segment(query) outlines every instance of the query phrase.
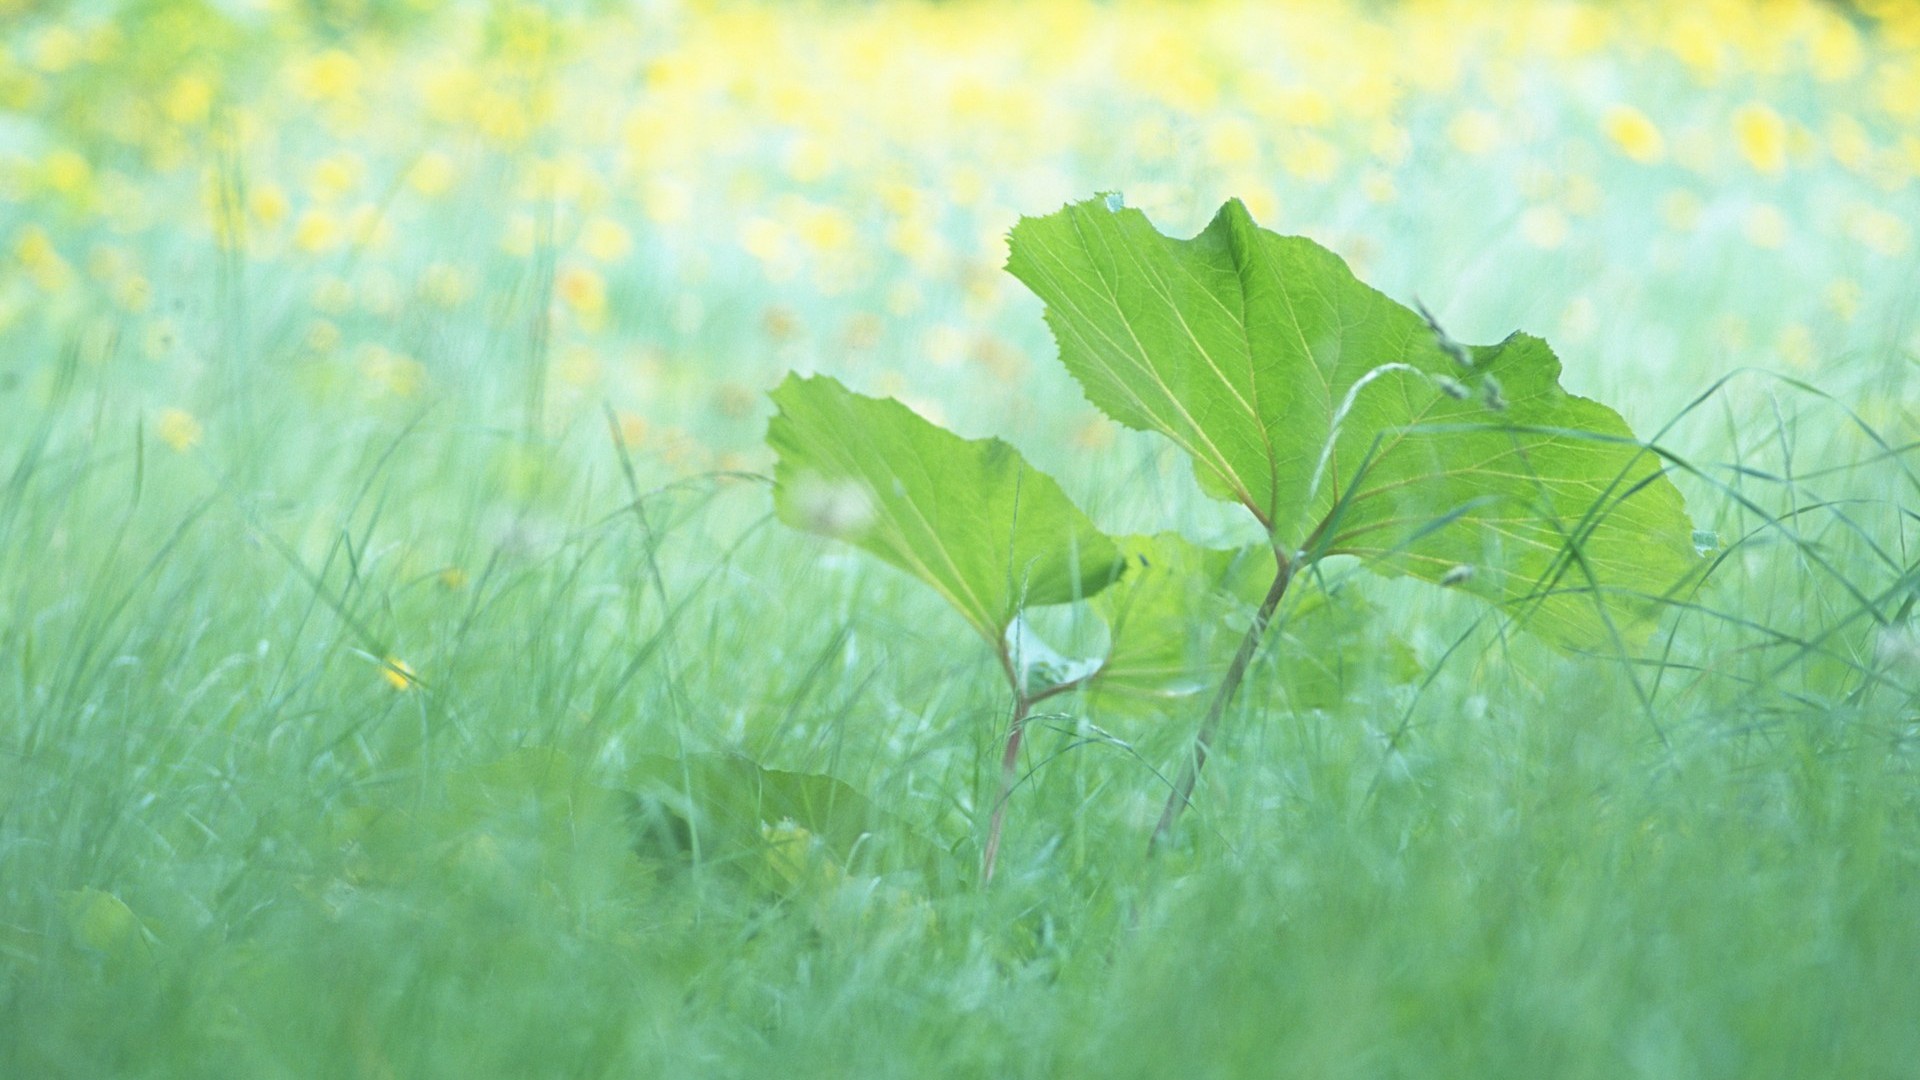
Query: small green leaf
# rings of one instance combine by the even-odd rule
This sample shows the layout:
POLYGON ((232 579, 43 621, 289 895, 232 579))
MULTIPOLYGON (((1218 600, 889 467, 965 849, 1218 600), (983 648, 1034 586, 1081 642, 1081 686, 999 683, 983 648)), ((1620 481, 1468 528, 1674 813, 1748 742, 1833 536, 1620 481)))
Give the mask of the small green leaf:
MULTIPOLYGON (((1105 702, 1161 703, 1212 691, 1224 674, 1270 584, 1274 566, 1271 552, 1259 546, 1225 550, 1200 547, 1173 533, 1118 539, 1130 563, 1125 579, 1090 602, 1109 627, 1110 644, 1107 658, 1091 688, 1105 702)), ((1331 594, 1310 577, 1297 579, 1275 621, 1277 689, 1293 707, 1330 707, 1345 697, 1347 688, 1370 679, 1394 686, 1418 675, 1411 647, 1380 620, 1378 608, 1349 585, 1331 594)))
POLYGON ((697 846, 704 863, 740 870, 746 877, 778 890, 792 884, 797 858, 816 858, 840 872, 879 873, 897 870, 935 873, 941 862, 938 849, 895 817, 880 810, 853 787, 831 776, 768 769, 740 754, 708 753, 676 758, 640 757, 629 771, 638 846, 650 855, 671 858, 691 855, 697 846))
POLYGON ((1238 581, 1272 576, 1272 554, 1261 550, 1228 551, 1203 548, 1175 534, 1119 538, 1129 564, 1125 579, 1095 598, 1090 605, 1108 625, 1109 649, 1094 686, 1099 694, 1150 700, 1169 700, 1199 694, 1217 683, 1251 620, 1258 594, 1251 605, 1235 592, 1238 581))
POLYGON ((1561 389, 1558 361, 1542 341, 1519 334, 1491 347, 1460 346, 1417 313, 1358 281, 1340 258, 1306 239, 1260 230, 1238 200, 1227 203, 1204 232, 1187 241, 1164 237, 1138 212, 1095 199, 1015 227, 1008 269, 1042 298, 1063 359, 1094 404, 1128 427, 1161 432, 1190 454, 1203 491, 1247 506, 1285 550, 1366 555, 1374 569, 1446 582, 1515 608, 1530 628, 1563 645, 1593 645, 1644 626, 1664 593, 1697 567, 1681 496, 1615 411, 1561 389))
POLYGON ((75 941, 93 951, 110 956, 133 956, 151 960, 150 933, 142 921, 124 901, 114 894, 93 887, 63 893, 68 926, 75 941))
POLYGON ((1070 500, 1054 480, 1030 466, 1012 446, 998 439, 966 440, 926 420, 896 401, 854 394, 832 378, 789 376, 771 395, 778 408, 766 438, 777 454, 775 500, 780 519, 791 526, 850 542, 921 579, 945 597, 989 643, 1000 649, 1008 626, 1022 607, 1072 602, 1099 592, 1123 571, 1119 550, 1070 500))

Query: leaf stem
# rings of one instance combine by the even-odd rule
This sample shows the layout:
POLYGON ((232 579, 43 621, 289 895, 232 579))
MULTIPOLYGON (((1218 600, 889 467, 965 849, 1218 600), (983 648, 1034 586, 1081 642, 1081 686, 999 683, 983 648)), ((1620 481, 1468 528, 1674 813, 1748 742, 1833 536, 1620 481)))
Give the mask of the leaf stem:
POLYGON ((1294 568, 1293 560, 1276 548, 1276 576, 1225 675, 1196 734, 1192 752, 1185 764, 1149 841, 1149 852, 1155 850, 1167 837, 1180 814, 1189 802, 1200 772, 1206 763, 1218 724, 1241 684, 1271 620, 1292 579, 1294 568))
POLYGON ((1022 692, 1016 691, 1015 708, 1004 752, 999 790, 993 808, 990 827, 983 858, 982 886, 990 884, 993 878, 1002 834, 1006 807, 1015 781, 1020 747, 1028 714, 1035 699, 1022 692))

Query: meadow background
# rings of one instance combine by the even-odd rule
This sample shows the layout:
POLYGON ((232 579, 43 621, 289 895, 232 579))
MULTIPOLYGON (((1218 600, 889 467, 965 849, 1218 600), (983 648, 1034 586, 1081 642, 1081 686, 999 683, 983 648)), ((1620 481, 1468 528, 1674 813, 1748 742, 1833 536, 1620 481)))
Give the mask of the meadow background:
POLYGON ((1920 629, 1916 629, 1920 315, 1920 14, 1908 3, 814 3, 0 0, 0 1076, 1909 1076, 1920 1057, 1920 629), (1338 640, 1311 695, 1288 687, 1286 640, 1264 653, 1176 846, 1149 860, 1143 844, 1203 701, 1155 712, 1063 699, 1033 737, 993 887, 977 877, 1008 703, 991 657, 937 598, 896 572, 770 521, 765 393, 788 370, 827 372, 972 435, 1005 434, 1110 531, 1178 530, 1211 544, 1253 540, 1168 448, 1102 420, 1057 363, 1036 302, 1001 270, 1011 225, 1105 190, 1185 236, 1234 195, 1268 228, 1311 236, 1469 342, 1526 329, 1553 342, 1569 389, 1610 403, 1671 459, 1715 572, 1636 656, 1556 654, 1455 593, 1349 573, 1343 586, 1384 613, 1338 640), (733 833, 676 837, 658 810, 675 788, 738 804, 733 833), (799 774, 855 818, 805 822, 766 795, 764 768, 799 774), (836 829, 907 836, 924 857, 880 871, 833 842, 836 829))

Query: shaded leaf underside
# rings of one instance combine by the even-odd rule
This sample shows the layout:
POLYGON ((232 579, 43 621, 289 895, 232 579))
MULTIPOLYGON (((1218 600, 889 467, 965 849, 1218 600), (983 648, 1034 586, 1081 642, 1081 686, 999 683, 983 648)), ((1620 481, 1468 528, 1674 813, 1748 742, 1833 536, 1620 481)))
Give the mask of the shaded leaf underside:
POLYGON ((967 440, 923 419, 899 402, 855 394, 831 378, 790 376, 772 394, 779 411, 770 424, 767 443, 777 452, 775 502, 779 518, 790 525, 850 542, 917 577, 939 592, 997 650, 1016 611, 1025 606, 1065 603, 1094 595, 1124 569, 1120 553, 1049 477, 1030 466, 1013 447, 999 439, 967 440))

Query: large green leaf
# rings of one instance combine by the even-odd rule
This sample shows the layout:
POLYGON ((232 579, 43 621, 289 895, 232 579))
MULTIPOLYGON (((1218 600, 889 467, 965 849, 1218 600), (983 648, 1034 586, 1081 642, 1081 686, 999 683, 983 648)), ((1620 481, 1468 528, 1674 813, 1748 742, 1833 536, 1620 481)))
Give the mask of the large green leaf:
POLYGON ((790 376, 771 394, 779 410, 769 426, 768 443, 777 452, 775 499, 778 515, 789 525, 848 541, 915 575, 939 592, 997 649, 1020 607, 1071 602, 1097 593, 1123 571, 1120 553, 1049 477, 1030 466, 1012 446, 998 439, 966 440, 927 421, 896 401, 854 394, 832 378, 790 376))
POLYGON ((1526 613, 1529 627, 1563 644, 1594 644, 1643 624, 1659 596, 1695 568, 1692 531, 1679 493, 1615 411, 1560 389, 1558 361, 1542 340, 1518 334, 1495 346, 1471 348, 1449 342, 1425 318, 1357 280, 1341 259, 1307 239, 1260 230, 1239 201, 1228 202, 1204 231, 1188 241, 1161 236, 1141 213, 1098 198, 1016 226, 1007 269, 1042 297, 1064 362, 1096 405, 1127 426, 1164 433, 1189 454, 1206 493, 1245 504, 1284 549, 1368 556, 1375 569, 1455 584, 1526 613))

